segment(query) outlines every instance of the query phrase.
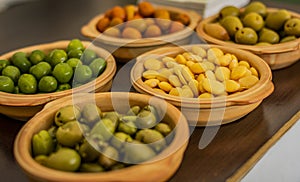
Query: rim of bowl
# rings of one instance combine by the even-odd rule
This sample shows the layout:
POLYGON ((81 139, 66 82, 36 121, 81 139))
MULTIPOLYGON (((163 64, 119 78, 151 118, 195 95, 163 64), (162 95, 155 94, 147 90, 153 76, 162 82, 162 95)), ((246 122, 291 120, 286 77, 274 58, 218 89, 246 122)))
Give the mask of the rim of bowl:
MULTIPOLYGON (((60 108, 52 108, 47 105, 57 105, 61 102, 64 106, 68 104, 72 101, 72 96, 68 96, 61 98, 47 104, 46 105, 43 110, 38 113, 25 124, 18 133, 14 142, 14 155, 18 163, 27 174, 35 178, 44 179, 50 179, 54 181, 64 180, 69 181, 79 181, 83 179, 91 181, 96 179, 111 180, 115 177, 120 180, 123 175, 127 176, 129 174, 137 171, 142 167, 146 167, 159 164, 173 156, 173 154, 182 156, 187 147, 189 135, 189 128, 187 120, 181 112, 173 105, 161 99, 157 100, 158 103, 164 102, 167 106, 167 110, 169 111, 169 116, 175 119, 171 122, 176 124, 176 134, 173 140, 168 147, 152 159, 143 163, 131 166, 123 169, 101 173, 73 173, 56 170, 38 164, 33 158, 30 153, 31 140, 33 133, 32 131, 37 128, 42 128, 46 123, 51 125, 52 122, 40 122, 40 120, 44 118, 45 115, 50 116, 52 111, 53 113, 60 108), (163 156, 168 152, 173 153, 166 158, 162 158, 161 160, 156 160, 163 156), (175 147, 177 151, 173 151, 175 147)), ((130 100, 134 100, 143 103, 148 103, 151 96, 138 93, 126 92, 107 92, 101 93, 90 94, 92 93, 78 94, 79 95, 86 96, 86 94, 93 95, 98 99, 111 97, 115 93, 119 100, 126 99, 128 95, 130 100)), ((142 170, 141 173, 147 173, 148 170, 142 170)), ((92 97, 87 97, 86 101, 92 97)), ((167 170, 166 172, 171 172, 167 170)))
POLYGON ((238 49, 219 45, 209 44, 194 44, 190 45, 186 45, 178 47, 165 47, 156 49, 143 54, 138 57, 130 73, 131 81, 134 87, 139 90, 145 93, 159 97, 168 101, 176 105, 177 106, 181 106, 193 108, 197 107, 206 108, 211 108, 213 102, 213 107, 224 107, 224 101, 226 104, 226 106, 237 105, 243 105, 253 103, 260 101, 271 94, 274 90, 274 86, 272 82, 272 73, 270 68, 264 60, 258 56, 248 51, 238 49), (159 55, 158 57, 175 54, 185 51, 190 50, 194 46, 200 46, 206 48, 214 47, 219 48, 225 52, 231 53, 235 55, 239 60, 243 59, 248 61, 252 66, 256 68, 259 73, 260 78, 258 82, 252 87, 246 90, 223 97, 216 97, 212 99, 208 98, 203 98, 199 99, 195 98, 183 98, 166 94, 161 94, 152 89, 142 81, 141 77, 143 69, 143 63, 147 57, 151 57, 151 55, 157 56, 157 52, 159 55))
MULTIPOLYGON (((72 94, 72 93, 89 92, 96 90, 106 84, 112 79, 116 72, 116 63, 114 58, 109 52, 102 48, 93 45, 92 42, 86 41, 81 41, 85 47, 92 48, 90 49, 94 50, 107 61, 107 66, 103 73, 94 80, 87 83, 78 87, 62 91, 49 93, 25 94, 14 94, 10 93, 0 92, 0 104, 10 106, 32 106, 41 105, 61 97, 72 94)), ((0 59, 9 59, 15 52, 22 51, 27 53, 32 51, 36 49, 45 50, 51 50, 55 48, 65 48, 70 41, 71 40, 62 40, 58 41, 29 46, 11 51, 0 56, 0 59)))
MULTIPOLYGON (((266 54, 279 53, 293 51, 300 49, 300 37, 295 40, 287 42, 270 45, 263 46, 247 45, 240 44, 228 42, 223 41, 215 38, 207 34, 204 30, 204 26, 205 24, 215 22, 218 17, 219 17, 218 13, 216 14, 211 16, 204 19, 200 22, 196 28, 197 35, 207 41, 214 44, 237 48, 251 51, 255 53, 256 54, 266 54)), ((300 18, 300 14, 297 13, 293 11, 288 10, 293 18, 294 17, 300 18)), ((267 8, 267 12, 273 12, 281 9, 277 8, 267 8)), ((241 8, 240 11, 242 12, 245 8, 241 8)))
POLYGON ((131 47, 152 46, 164 44, 182 39, 189 36, 194 33, 194 29, 196 28, 198 24, 201 19, 201 15, 198 14, 194 11, 186 11, 182 9, 174 7, 158 5, 154 5, 154 7, 159 8, 165 8, 169 10, 170 11, 183 13, 189 16, 190 20, 190 22, 188 26, 187 26, 182 30, 171 34, 150 38, 133 39, 119 38, 114 37, 105 35, 106 34, 101 33, 97 30, 96 25, 100 18, 104 17, 104 13, 101 14, 96 16, 90 20, 87 24, 82 27, 81 32, 83 35, 91 38, 95 38, 96 40, 106 44, 117 46, 127 47, 131 47))

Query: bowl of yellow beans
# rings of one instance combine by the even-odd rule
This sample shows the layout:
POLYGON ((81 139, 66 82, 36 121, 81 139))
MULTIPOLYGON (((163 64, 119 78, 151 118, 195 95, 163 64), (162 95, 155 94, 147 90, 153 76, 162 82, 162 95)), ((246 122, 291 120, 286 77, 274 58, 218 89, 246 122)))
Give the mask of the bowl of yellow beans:
POLYGON ((64 97, 49 103, 37 114, 26 123, 17 135, 14 145, 14 155, 17 162, 31 181, 70 181, 74 182, 113 181, 140 181, 146 177, 150 181, 166 181, 176 172, 180 165, 188 143, 189 135, 189 127, 186 119, 179 109, 164 100, 154 97, 137 93, 123 92, 107 92, 105 93, 82 93, 64 97))
POLYGON ((179 108, 184 113, 191 125, 201 126, 214 125, 219 125, 232 122, 246 115, 257 107, 267 97, 273 92, 274 88, 272 81, 272 73, 267 63, 259 57, 247 51, 222 46, 206 44, 195 44, 169 48, 160 48, 146 53, 138 57, 136 62, 131 71, 131 81, 135 89, 139 92, 148 94, 159 97, 166 100, 179 108))

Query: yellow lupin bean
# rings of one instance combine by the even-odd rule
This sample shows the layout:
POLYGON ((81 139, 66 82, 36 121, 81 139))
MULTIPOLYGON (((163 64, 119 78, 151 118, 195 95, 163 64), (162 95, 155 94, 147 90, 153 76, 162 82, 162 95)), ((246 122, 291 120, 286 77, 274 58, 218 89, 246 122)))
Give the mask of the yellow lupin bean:
POLYGON ((207 61, 203 61, 202 63, 206 68, 206 70, 214 70, 215 68, 215 67, 214 63, 210 62, 206 60, 207 61))
POLYGON ((239 61, 239 63, 237 63, 241 66, 244 66, 249 69, 250 69, 250 64, 246 61, 239 61))
POLYGON ((173 68, 179 65, 178 64, 177 62, 169 61, 170 62, 166 62, 165 64, 167 68, 173 68))
POLYGON ((193 79, 194 80, 190 80, 188 84, 188 85, 192 91, 195 97, 196 95, 196 98, 199 94, 198 85, 199 84, 198 81, 197 81, 193 79))
POLYGON ((230 93, 239 91, 240 87, 240 84, 237 82, 233 80, 225 80, 225 81, 224 83, 226 92, 230 92, 230 93))
POLYGON ((218 80, 222 82, 226 80, 230 79, 230 72, 229 68, 225 67, 217 67, 215 73, 215 75, 218 80))
POLYGON ((196 55, 197 55, 203 58, 206 57, 207 53, 205 49, 199 46, 193 46, 192 48, 192 52, 196 55))
POLYGON ((153 88, 153 90, 162 94, 166 94, 167 93, 162 90, 158 88, 153 88))
POLYGON ((173 58, 168 56, 164 57, 162 59, 163 64, 164 63, 171 62, 175 62, 177 61, 173 58))
POLYGON ((206 78, 202 82, 203 87, 207 92, 217 95, 223 94, 225 92, 225 88, 223 84, 220 82, 215 80, 211 80, 206 78))
POLYGON ((189 82, 189 81, 194 79, 194 75, 191 71, 187 66, 183 66, 181 70, 181 72, 186 81, 189 82))
POLYGON ((203 86, 203 81, 202 79, 199 83, 198 81, 198 90, 201 92, 199 93, 203 93, 206 92, 203 86))
POLYGON ((193 65, 189 67, 191 71, 195 74, 199 74, 205 72, 207 70, 207 66, 203 63, 194 63, 193 65))
POLYGON ((200 62, 202 61, 202 57, 199 56, 191 53, 192 52, 186 52, 182 54, 185 58, 187 61, 200 62))
POLYGON ((176 75, 170 75, 168 79, 171 84, 175 87, 181 87, 182 85, 179 79, 176 75))
POLYGON ((174 70, 173 69, 163 68, 157 71, 161 74, 159 75, 162 75, 166 78, 170 77, 169 76, 173 74, 174 70))
POLYGON ((240 84, 242 88, 246 88, 246 89, 250 88, 256 84, 259 80, 258 77, 257 77, 253 75, 248 75, 250 76, 246 76, 240 79, 239 80, 239 84, 240 84))
POLYGON ((230 63, 232 59, 232 58, 231 54, 227 53, 226 54, 220 57, 219 58, 219 62, 221 66, 228 66, 230 63))
POLYGON ((199 83, 201 81, 205 78, 207 77, 203 74, 199 74, 196 79, 199 83))
POLYGON ((188 98, 193 98, 194 96, 194 95, 191 89, 188 85, 184 85, 182 88, 182 95, 180 96, 188 98))
POLYGON ((145 69, 150 70, 154 70, 156 71, 164 67, 163 63, 160 61, 156 59, 147 59, 144 63, 144 65, 145 69))
POLYGON ((231 75, 231 79, 236 80, 237 80, 245 76, 247 72, 248 69, 244 66, 236 66, 238 67, 234 67, 232 70, 231 75))
POLYGON ((158 74, 159 76, 159 73, 157 71, 153 70, 148 70, 144 72, 143 72, 142 76, 146 79, 153 79, 157 77, 158 74))
POLYGON ((144 83, 148 85, 149 87, 153 88, 157 87, 159 82, 161 82, 157 79, 148 79, 147 81, 146 79, 144 83))
POLYGON ((171 92, 169 91, 173 88, 171 84, 165 81, 161 81, 163 82, 158 83, 158 87, 162 90, 166 92, 171 92))
POLYGON ((217 58, 223 56, 224 54, 222 50, 218 48, 211 48, 207 50, 207 57, 208 61, 213 62, 217 62, 216 59, 217 58))
POLYGON ((177 63, 185 65, 187 61, 183 55, 182 54, 178 54, 175 59, 177 63))
POLYGON ((252 75, 257 76, 258 78, 258 73, 256 69, 253 67, 252 66, 249 70, 251 71, 252 75))
POLYGON ((186 66, 190 67, 189 68, 194 64, 196 63, 192 61, 187 61, 186 66))
POLYGON ((232 70, 234 70, 232 69, 236 67, 240 64, 238 64, 238 60, 236 59, 232 59, 229 65, 229 69, 232 70))
MULTIPOLYGON (((171 95, 176 96, 180 96, 179 89, 177 88, 172 88, 169 93, 171 95)), ((181 89, 181 88, 180 87, 180 89, 181 89)))
POLYGON ((216 80, 216 77, 213 71, 209 70, 205 72, 205 74, 207 78, 212 80, 216 80))
POLYGON ((185 85, 187 84, 187 82, 183 76, 181 72, 182 67, 180 66, 178 66, 174 68, 174 72, 178 77, 182 84, 185 85))
POLYGON ((207 93, 203 93, 198 96, 198 98, 211 98, 215 97, 211 94, 206 92, 207 93))

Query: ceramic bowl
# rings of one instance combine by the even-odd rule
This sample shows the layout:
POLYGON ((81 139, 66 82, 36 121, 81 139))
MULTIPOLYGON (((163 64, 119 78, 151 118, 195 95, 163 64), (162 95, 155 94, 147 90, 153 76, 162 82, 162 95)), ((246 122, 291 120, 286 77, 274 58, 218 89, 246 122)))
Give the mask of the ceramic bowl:
MULTIPOLYGON (((217 39, 207 34, 204 30, 205 24, 216 22, 219 16, 220 15, 216 14, 209 17, 200 22, 196 29, 197 35, 202 39, 203 39, 209 43, 230 47, 237 48, 249 51, 259 56, 268 63, 272 70, 275 70, 287 67, 298 61, 300 58, 300 38, 295 40, 283 43, 275 44, 267 46, 263 46, 245 45, 227 42, 217 39)), ((290 11, 292 17, 300 18, 300 14, 290 11)), ((267 12, 273 12, 279 10, 274 8, 267 8, 267 12)))
POLYGON ((186 119, 177 108, 161 99, 142 94, 126 92, 107 92, 91 94, 93 93, 79 94, 65 97, 46 104, 43 110, 38 113, 25 124, 16 137, 14 145, 14 155, 17 162, 31 181, 48 181, 57 182, 61 181, 68 182, 76 182, 109 181, 144 181, 146 176, 147 181, 165 181, 171 177, 176 171, 181 163, 185 151, 188 143, 189 133, 189 128, 186 119), (175 133, 174 138, 167 148, 162 151, 150 161, 130 166, 122 169, 98 173, 88 173, 66 172, 60 171, 42 166, 33 159, 31 155, 32 150, 31 141, 33 135, 42 129, 48 129, 52 125, 54 116, 57 110, 61 107, 75 103, 79 105, 88 102, 94 102, 104 111, 109 111, 116 110, 116 107, 120 109, 125 109, 131 106, 145 106, 150 104, 157 108, 158 113, 162 113, 163 118, 162 120, 170 125, 175 133))
MULTIPOLYGON (((109 52, 102 48, 94 46, 91 42, 87 41, 81 41, 89 49, 96 51, 97 54, 107 60, 107 66, 104 72, 97 78, 93 81, 78 87, 71 89, 63 91, 50 93, 40 94, 15 94, 0 92, 0 113, 8 116, 15 119, 20 120, 26 121, 35 114, 42 109, 45 104, 51 101, 74 93, 87 92, 100 92, 109 91, 111 87, 112 83, 112 79, 116 71, 116 63, 114 58, 109 52)), ((56 48, 65 49, 70 41, 65 40, 31 46, 12 51, 0 56, 0 59, 8 59, 16 52, 20 51, 28 53, 32 52, 34 50, 39 49, 47 53, 56 48)))
POLYGON ((258 107, 263 100, 273 92, 274 88, 272 81, 272 73, 268 65, 259 57, 247 51, 241 50, 234 48, 222 46, 206 44, 196 44, 194 45, 189 45, 178 47, 161 48, 145 53, 138 57, 136 62, 131 71, 131 81, 133 86, 138 92, 148 94, 154 96, 154 95, 165 100, 178 107, 186 117, 190 125, 203 126, 221 125, 232 122, 246 115, 258 107), (244 60, 257 69, 258 73, 260 76, 259 81, 252 87, 246 90, 223 97, 216 97, 212 99, 208 98, 183 98, 158 92, 144 83, 142 79, 142 74, 144 71, 144 61, 150 58, 157 58, 165 56, 169 56, 171 57, 187 51, 191 51, 193 46, 200 46, 206 49, 213 47, 219 48, 225 53, 230 53, 235 55, 240 60, 244 60))
POLYGON ((151 38, 133 39, 117 38, 105 35, 99 32, 96 27, 97 22, 102 18, 103 18, 104 14, 100 14, 91 19, 87 24, 82 27, 81 32, 84 36, 88 37, 96 41, 103 47, 111 52, 118 62, 127 62, 135 58, 139 55, 147 51, 163 46, 178 45, 182 45, 187 44, 190 42, 195 29, 197 27, 198 23, 201 19, 200 15, 193 11, 188 11, 178 8, 166 6, 153 6, 156 8, 162 8, 166 9, 171 12, 184 13, 189 17, 190 21, 189 25, 182 30, 171 34, 164 35, 157 37, 151 38))

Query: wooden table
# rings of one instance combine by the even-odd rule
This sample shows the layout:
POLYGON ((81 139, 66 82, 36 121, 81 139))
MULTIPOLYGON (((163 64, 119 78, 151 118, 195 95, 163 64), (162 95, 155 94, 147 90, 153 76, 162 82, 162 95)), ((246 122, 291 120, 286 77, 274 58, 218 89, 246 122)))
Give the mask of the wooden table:
MULTIPOLYGON (((300 110, 300 81, 299 76, 300 66, 299 62, 285 69, 273 71, 273 81, 275 85, 275 90, 259 107, 249 114, 235 122, 221 126, 217 134, 210 144, 203 149, 199 149, 198 145, 202 134, 205 128, 196 128, 191 135, 189 145, 186 151, 182 165, 169 181, 224 181, 233 175, 271 139, 287 122, 288 120, 300 110)), ((80 29, 89 19, 115 5, 123 5, 136 2, 132 0, 112 0, 108 1, 92 0, 42 0, 13 7, 4 12, 0 12, 0 54, 25 46, 64 39, 78 38, 82 40, 88 40, 80 34, 80 29)), ((8 118, 4 115, 0 115, 0 165, 1 181, 27 181, 27 179, 16 163, 13 156, 13 143, 16 135, 24 123, 8 118)), ((268 1, 263 1, 269 6, 284 8, 299 12, 300 7, 299 3, 294 5, 268 1)), ((211 126, 207 131, 216 129, 211 126)), ((131 67, 127 65, 123 71, 131 67)), ((124 65, 118 65, 120 69, 124 65)), ((129 77, 123 79, 129 80, 129 77)))

